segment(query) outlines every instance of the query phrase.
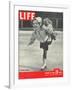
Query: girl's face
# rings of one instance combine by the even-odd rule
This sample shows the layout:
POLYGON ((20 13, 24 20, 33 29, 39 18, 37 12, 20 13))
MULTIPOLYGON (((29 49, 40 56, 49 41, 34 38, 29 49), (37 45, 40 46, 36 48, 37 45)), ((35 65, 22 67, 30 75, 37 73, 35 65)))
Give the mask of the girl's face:
POLYGON ((46 26, 50 24, 48 23, 50 22, 46 21, 44 23, 46 26))
POLYGON ((34 20, 33 23, 33 27, 35 28, 39 28, 40 26, 37 20, 34 20))

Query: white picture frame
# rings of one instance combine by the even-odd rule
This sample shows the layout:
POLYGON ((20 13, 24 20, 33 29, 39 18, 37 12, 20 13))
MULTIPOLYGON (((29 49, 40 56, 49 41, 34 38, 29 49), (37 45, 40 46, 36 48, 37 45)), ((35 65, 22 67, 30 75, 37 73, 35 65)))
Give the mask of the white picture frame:
POLYGON ((58 86, 64 85, 68 85, 70 81, 70 73, 69 69, 70 71, 70 65, 69 67, 70 61, 67 59, 69 59, 69 55, 68 50, 69 52, 68 46, 69 38, 68 36, 67 36, 69 32, 68 30, 70 30, 68 26, 69 18, 69 10, 68 6, 62 5, 50 5, 52 4, 46 5, 39 5, 39 3, 37 3, 34 5, 32 5, 32 3, 29 4, 21 2, 9 2, 9 28, 10 32, 9 34, 10 40, 9 38, 10 48, 10 56, 9 60, 10 58, 9 67, 9 84, 10 88, 15 87, 32 87, 47 86, 51 86, 60 85, 58 86), (19 80, 18 77, 18 30, 17 32, 18 28, 18 19, 17 14, 18 16, 18 10, 21 10, 19 9, 24 10, 28 10, 43 11, 41 10, 46 11, 59 12, 63 12, 63 25, 64 39, 63 37, 64 43, 64 47, 63 45, 64 49, 63 49, 64 51, 64 77, 62 78, 56 79, 58 78, 51 78, 35 79, 19 80), (68 42, 67 41, 68 39, 68 42))

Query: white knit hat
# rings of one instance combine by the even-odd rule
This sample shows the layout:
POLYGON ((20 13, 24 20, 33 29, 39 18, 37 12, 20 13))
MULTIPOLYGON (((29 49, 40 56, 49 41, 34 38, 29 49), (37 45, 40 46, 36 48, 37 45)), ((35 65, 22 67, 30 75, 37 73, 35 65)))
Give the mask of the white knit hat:
POLYGON ((42 19, 43 18, 39 17, 34 18, 40 23, 41 26, 42 23, 42 19))

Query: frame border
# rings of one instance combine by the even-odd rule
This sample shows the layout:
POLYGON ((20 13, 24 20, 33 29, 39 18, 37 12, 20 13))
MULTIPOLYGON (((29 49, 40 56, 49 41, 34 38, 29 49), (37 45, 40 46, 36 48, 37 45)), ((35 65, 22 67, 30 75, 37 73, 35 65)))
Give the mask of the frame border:
POLYGON ((47 6, 31 6, 31 5, 23 5, 23 4, 22 5, 20 4, 20 5, 17 4, 15 2, 9 2, 9 86, 11 88, 15 86, 15 63, 13 63, 15 61, 15 33, 14 33, 14 30, 15 30, 15 22, 14 22, 15 20, 14 19, 15 19, 14 13, 15 14, 14 12, 15 12, 15 6, 26 6, 26 7, 45 7, 45 8, 58 8, 58 9, 68 9, 68 7, 62 7, 62 6, 61 7, 47 7, 47 6), (12 47, 11 43, 14 42, 14 43, 13 43, 14 45, 13 45, 13 48, 14 48, 13 52, 14 54, 12 55, 12 50, 11 50, 11 47, 12 47), (13 26, 13 32, 11 33, 11 26, 13 26), (13 60, 13 62, 12 62, 12 60, 11 60, 12 58, 11 58, 11 55, 14 56, 13 58, 14 58, 13 60), (13 17, 13 21, 11 21, 11 18, 13 14, 14 17, 13 17), (14 39, 12 42, 11 42, 11 39, 14 39), (14 64, 12 67, 12 63, 14 64), (11 25, 12 23, 13 22, 13 25, 11 25), (12 12, 12 15, 11 15, 12 12), (14 35, 12 36, 12 35, 14 35), (14 68, 12 69, 12 68, 14 68), (12 72, 12 71, 14 71, 12 72), (14 36, 14 37, 13 37, 14 36), (14 66, 14 67, 13 67, 14 66), (13 73, 13 74, 12 73, 13 73))

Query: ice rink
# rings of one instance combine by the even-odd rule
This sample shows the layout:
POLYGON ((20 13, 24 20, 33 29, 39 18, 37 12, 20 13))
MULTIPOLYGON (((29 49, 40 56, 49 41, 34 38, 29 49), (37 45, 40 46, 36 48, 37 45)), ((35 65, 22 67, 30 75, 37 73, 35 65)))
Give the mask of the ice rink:
MULTIPOLYGON (((18 47, 18 55, 19 61, 18 59, 19 67, 19 71, 39 71, 42 65, 42 57, 43 51, 44 50, 40 49, 40 44, 37 40, 30 46, 28 46, 29 41, 31 36, 32 31, 19 31, 18 47)), ((58 68, 63 69, 63 32, 61 31, 56 31, 57 35, 57 36, 56 40, 52 42, 52 43, 49 47, 49 49, 47 55, 47 69, 46 67, 45 71, 52 70, 54 68, 58 68)))

